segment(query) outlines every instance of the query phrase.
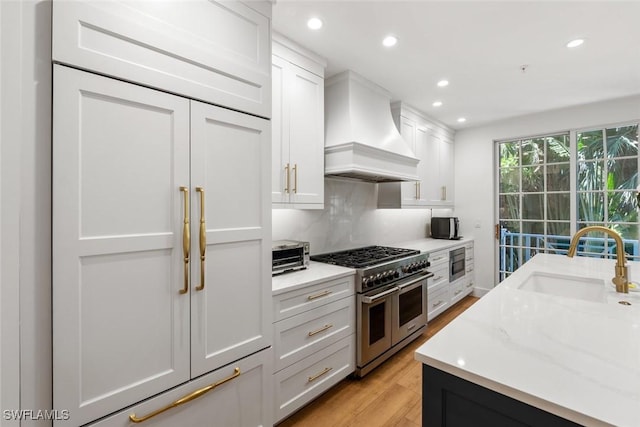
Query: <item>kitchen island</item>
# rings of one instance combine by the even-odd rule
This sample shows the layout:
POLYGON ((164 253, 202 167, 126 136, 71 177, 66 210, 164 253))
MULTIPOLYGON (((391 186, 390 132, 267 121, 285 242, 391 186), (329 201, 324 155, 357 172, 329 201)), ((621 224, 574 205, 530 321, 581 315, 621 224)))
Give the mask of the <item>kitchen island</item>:
MULTIPOLYGON (((416 351, 415 358, 423 364, 423 426, 454 425, 590 425, 640 426, 640 295, 636 292, 617 294, 611 284, 615 261, 581 257, 572 259, 559 255, 539 254, 501 283, 416 351)), ((630 262, 629 279, 640 282, 640 263, 630 262)))

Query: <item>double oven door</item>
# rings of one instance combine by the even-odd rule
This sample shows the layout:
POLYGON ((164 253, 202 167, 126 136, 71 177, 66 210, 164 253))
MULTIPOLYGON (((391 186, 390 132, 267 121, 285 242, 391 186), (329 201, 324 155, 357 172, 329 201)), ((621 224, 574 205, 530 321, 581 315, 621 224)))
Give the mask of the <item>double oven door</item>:
POLYGON ((426 271, 382 288, 358 295, 357 311, 359 339, 357 351, 357 365, 361 368, 415 332, 421 329, 427 322, 427 279, 433 275, 426 271))

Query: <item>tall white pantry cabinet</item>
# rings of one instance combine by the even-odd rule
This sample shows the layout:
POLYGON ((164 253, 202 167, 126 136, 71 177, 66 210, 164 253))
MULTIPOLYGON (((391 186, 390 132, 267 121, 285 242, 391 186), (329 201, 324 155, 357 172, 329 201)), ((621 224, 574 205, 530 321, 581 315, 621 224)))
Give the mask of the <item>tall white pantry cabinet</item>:
POLYGON ((56 420, 55 426, 128 426, 140 423, 151 426, 271 426, 273 409, 269 397, 273 361, 270 300, 271 290, 270 260, 271 238, 270 174, 271 153, 270 100, 270 4, 231 2, 83 2, 53 1, 53 145, 52 208, 53 386, 53 408, 69 410, 69 419, 56 420))

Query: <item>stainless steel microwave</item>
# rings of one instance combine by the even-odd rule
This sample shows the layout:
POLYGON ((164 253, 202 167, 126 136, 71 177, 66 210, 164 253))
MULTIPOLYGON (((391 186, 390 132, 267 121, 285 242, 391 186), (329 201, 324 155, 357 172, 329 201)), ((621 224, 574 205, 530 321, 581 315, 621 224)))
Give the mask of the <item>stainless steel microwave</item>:
POLYGON ((431 217, 431 237, 438 239, 444 239, 457 240, 461 238, 459 234, 459 221, 457 217, 431 217))
POLYGON ((304 269, 308 267, 310 256, 309 257, 310 246, 309 242, 296 241, 290 240, 278 240, 272 242, 272 275, 283 273, 287 271, 304 269))

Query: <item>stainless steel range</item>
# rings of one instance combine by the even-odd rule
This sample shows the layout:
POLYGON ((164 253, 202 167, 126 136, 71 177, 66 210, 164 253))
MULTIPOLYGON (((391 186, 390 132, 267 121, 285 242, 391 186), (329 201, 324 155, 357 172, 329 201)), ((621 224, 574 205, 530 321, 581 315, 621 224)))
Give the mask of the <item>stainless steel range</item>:
POLYGON ((357 363, 356 376, 363 376, 423 333, 427 323, 427 281, 433 274, 428 271, 428 254, 423 254, 416 250, 378 246, 369 246, 361 248, 312 256, 312 260, 356 269, 357 315, 357 363))

